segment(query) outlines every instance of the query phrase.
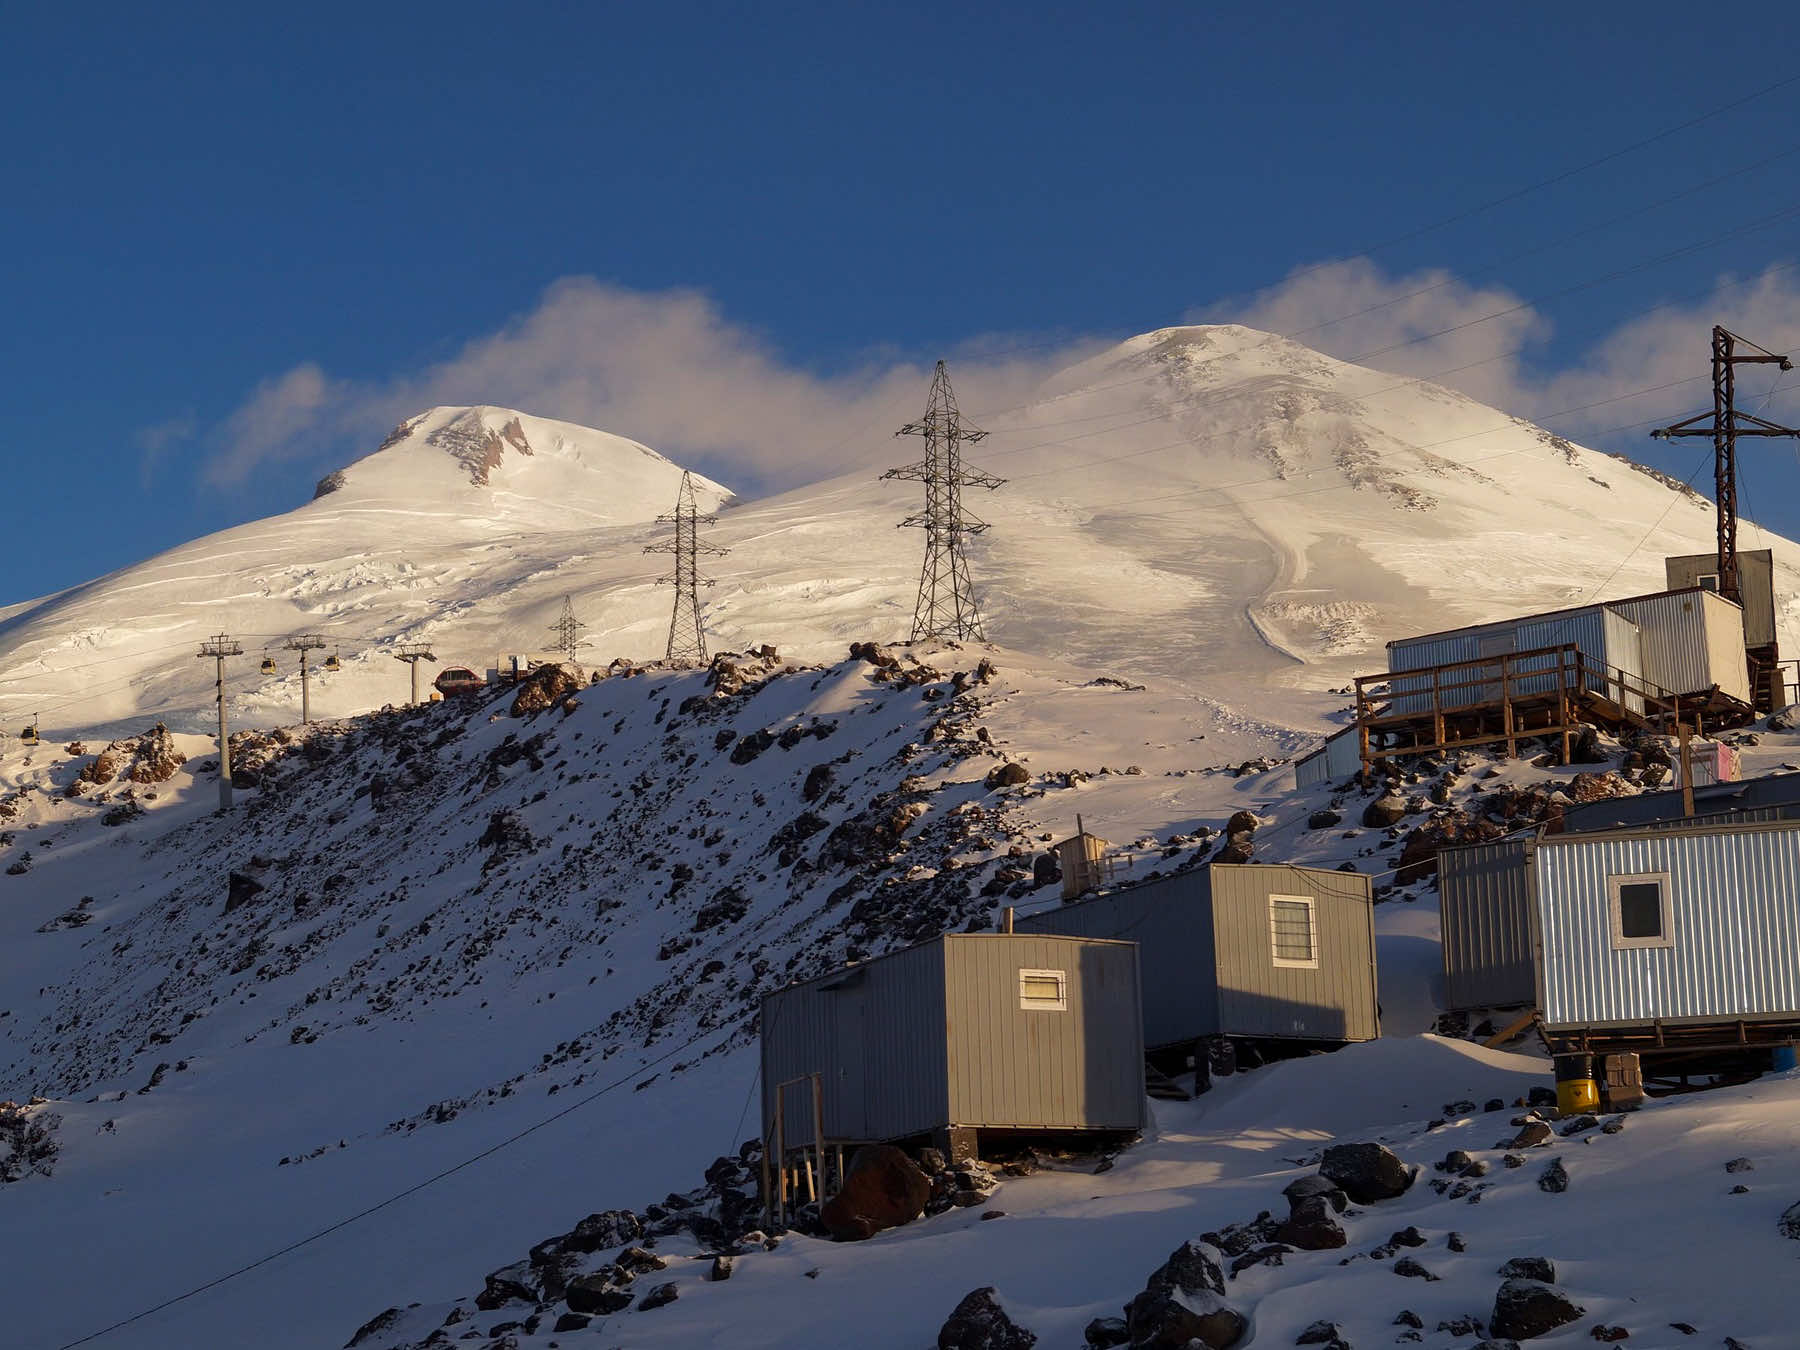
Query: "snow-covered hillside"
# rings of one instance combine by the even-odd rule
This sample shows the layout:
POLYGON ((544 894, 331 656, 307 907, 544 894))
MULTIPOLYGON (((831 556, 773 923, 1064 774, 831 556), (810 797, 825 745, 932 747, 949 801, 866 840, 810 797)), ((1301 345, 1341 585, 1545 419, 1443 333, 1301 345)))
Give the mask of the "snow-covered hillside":
MULTIPOLYGON (((1202 695, 1258 690, 1254 716, 1313 733, 1328 689, 1382 664, 1384 642, 1396 636, 1662 586, 1662 557, 1712 547, 1710 505, 1655 476, 1438 387, 1348 365, 1285 340, 1235 327, 1192 327, 1147 333, 1054 377, 1030 405, 979 417, 991 433, 970 457, 1008 482, 969 504, 994 526, 974 542, 973 565, 996 642, 1044 657, 1174 681, 1202 695)), ((679 469, 643 447, 606 434, 486 407, 432 410, 404 424, 384 448, 325 482, 335 490, 290 514, 243 526, 0 617, 0 726, 40 713, 57 734, 101 732, 151 715, 181 730, 203 730, 211 713, 211 666, 190 659, 200 640, 220 630, 244 635, 248 652, 290 633, 317 631, 341 646, 344 669, 314 686, 314 709, 339 717, 403 699, 407 673, 386 654, 397 641, 429 641, 444 662, 483 663, 500 651, 543 651, 565 593, 586 625, 590 661, 661 654, 671 598, 642 546, 660 536, 649 522, 673 506, 679 469)), ((720 646, 771 642, 808 660, 826 659, 852 640, 905 636, 918 572, 918 532, 893 527, 916 508, 913 487, 861 472, 727 510, 708 537, 732 551, 707 568, 719 583, 705 598, 720 646)), ((229 673, 234 718, 244 726, 293 720, 299 681, 288 663, 268 678, 247 658, 229 673)), ((1800 548, 1746 526, 1745 546, 1775 548, 1780 594, 1800 591, 1800 548)), ((1790 644, 1800 637, 1800 611, 1783 614, 1790 644)), ((707 483, 703 508, 729 496, 707 483)))
MULTIPOLYGON (((0 1097, 46 1096, 29 1114, 58 1120, 52 1172, 0 1187, 8 1266, 20 1283, 4 1324, 18 1344, 60 1347, 357 1215, 350 1224, 93 1342, 150 1348, 241 1343, 271 1348, 335 1346, 377 1311, 420 1301, 436 1324, 535 1243, 598 1210, 646 1206, 698 1186, 708 1163, 754 1133, 755 998, 792 977, 1056 897, 1032 885, 1031 858, 1079 812, 1121 846, 1131 876, 1203 862, 1237 810, 1257 814, 1256 856, 1349 864, 1376 876, 1385 1043, 1259 1073, 1194 1107, 1158 1105, 1156 1142, 1125 1154, 1105 1181, 1066 1166, 1001 1188, 1008 1228, 958 1212, 852 1250, 797 1237, 742 1263, 743 1280, 611 1327, 631 1344, 839 1345, 830 1317, 916 1289, 858 1344, 921 1345, 968 1286, 997 1283, 1026 1323, 1054 1336, 1126 1301, 1175 1242, 1268 1207, 1293 1163, 1333 1137, 1381 1132, 1415 1160, 1452 1147, 1487 1148, 1490 1120, 1421 1135, 1440 1103, 1548 1084, 1545 1062, 1418 1038, 1436 1016, 1436 907, 1428 881, 1394 888, 1395 849, 1408 830, 1359 827, 1360 795, 1294 789, 1291 767, 1196 768, 1200 752, 1236 760, 1275 733, 1246 719, 1230 724, 1173 683, 1144 686, 1002 650, 945 648, 808 667, 753 653, 703 672, 648 669, 558 691, 554 707, 514 715, 510 696, 245 738, 238 752, 258 781, 230 817, 212 815, 215 767, 202 737, 4 750, 0 781, 0 1097), (1006 761, 1025 765, 1026 783, 990 789, 986 774, 1006 761), (1337 805, 1344 822, 1320 829, 1313 814, 1337 805)), ((1525 1184, 1443 1219, 1426 1191, 1354 1229, 1359 1244, 1408 1224, 1465 1231, 1513 1256, 1550 1201, 1525 1184)), ((1323 1303, 1259 1272, 1238 1296, 1265 1326, 1315 1314, 1372 1317, 1362 1285, 1332 1283, 1323 1303)), ((1457 776, 1450 802, 1475 811, 1554 775, 1516 762, 1457 776)), ((1571 1283, 1615 1321, 1634 1285, 1625 1251, 1571 1283)), ((1645 1140, 1681 1139, 1696 1189, 1717 1148, 1686 1104, 1645 1140)), ((1771 1193, 1719 1219, 1754 1271, 1771 1193)), ((1759 1154, 1782 1182, 1780 1109, 1758 1105, 1728 1119, 1767 1135, 1759 1154)), ((1487 1267, 1461 1262, 1462 1284, 1398 1299, 1434 1314, 1452 1292, 1474 1312, 1487 1267)), ((1754 772, 1794 762, 1800 735, 1774 732, 1745 753, 1754 772)), ((1670 1316, 1724 1317, 1688 1290, 1670 1316)), ((1633 1132, 1593 1156, 1640 1163, 1633 1132)), ((523 1323, 531 1308, 481 1313, 480 1329, 523 1323)), ((1615 1197, 1605 1222, 1631 1231, 1638 1214, 1615 1197)), ((705 1271, 697 1261, 671 1268, 684 1285, 705 1271)))

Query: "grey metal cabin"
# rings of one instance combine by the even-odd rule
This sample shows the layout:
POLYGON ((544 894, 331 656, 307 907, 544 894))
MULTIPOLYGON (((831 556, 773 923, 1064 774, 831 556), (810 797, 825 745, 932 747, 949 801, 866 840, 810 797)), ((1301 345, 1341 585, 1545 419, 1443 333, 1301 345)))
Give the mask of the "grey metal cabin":
POLYGON ((783 1137, 788 1146, 814 1144, 815 1080, 823 1145, 837 1145, 933 1138, 949 1143, 973 1130, 1062 1131, 1134 1131, 1146 1121, 1137 946, 1133 944, 1036 934, 952 934, 771 993, 761 1003, 763 1137, 771 1137, 780 1103, 783 1137))
POLYGON ((1380 1036, 1371 884, 1365 875, 1287 865, 1216 865, 1129 887, 1017 920, 1018 929, 1135 941, 1140 945, 1145 1043, 1151 1050, 1187 1044, 1209 1036, 1337 1042, 1366 1041, 1380 1036))
POLYGON ((1544 1033, 1553 1045, 1717 1048, 1792 1042, 1800 1032, 1800 822, 1699 824, 1670 829, 1555 836, 1536 842, 1531 854, 1533 940, 1537 956, 1537 1004, 1544 1033))

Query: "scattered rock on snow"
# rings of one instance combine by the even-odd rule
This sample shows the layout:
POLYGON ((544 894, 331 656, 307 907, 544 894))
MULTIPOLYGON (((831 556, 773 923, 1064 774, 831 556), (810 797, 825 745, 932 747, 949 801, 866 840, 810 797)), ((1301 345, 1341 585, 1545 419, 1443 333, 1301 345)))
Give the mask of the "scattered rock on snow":
POLYGON ((1497 1273, 1506 1279, 1525 1279, 1553 1285, 1556 1279, 1554 1262, 1549 1258, 1533 1255, 1511 1258, 1500 1267, 1497 1273))
POLYGON ((1519 1340, 1535 1338, 1580 1318, 1586 1311, 1574 1303, 1561 1289, 1546 1283, 1525 1279, 1507 1279, 1498 1292, 1489 1328, 1498 1337, 1519 1340))
POLYGON ((962 1299, 939 1331, 937 1342, 938 1350, 1028 1350, 1037 1343, 1037 1335, 1013 1322, 998 1301, 996 1288, 989 1286, 972 1291, 962 1299))
POLYGON ((1537 1183, 1540 1189, 1548 1193, 1562 1193, 1568 1189, 1569 1178, 1563 1161, 1559 1158, 1552 1158, 1538 1179, 1537 1183))
POLYGON ((1137 1350, 1189 1350, 1194 1341, 1207 1350, 1227 1350, 1241 1339, 1249 1323, 1224 1300, 1224 1272, 1216 1249, 1191 1240, 1173 1252, 1167 1262, 1150 1276, 1144 1291, 1134 1297, 1125 1309, 1131 1344, 1137 1350))
POLYGON ((1413 1183, 1414 1174, 1393 1152, 1380 1144, 1364 1142, 1333 1145, 1325 1151, 1319 1166, 1319 1173, 1338 1185, 1351 1200, 1359 1204, 1367 1204, 1398 1197, 1406 1192, 1413 1183))

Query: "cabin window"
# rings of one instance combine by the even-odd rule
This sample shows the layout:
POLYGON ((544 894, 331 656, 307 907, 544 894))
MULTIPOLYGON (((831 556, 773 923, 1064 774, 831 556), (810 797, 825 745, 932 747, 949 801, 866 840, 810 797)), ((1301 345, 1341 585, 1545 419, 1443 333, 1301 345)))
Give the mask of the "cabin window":
POLYGON ((1615 949, 1673 947, 1672 899, 1669 873, 1615 875, 1608 879, 1612 940, 1615 949))
POLYGON ((1067 1010, 1067 990, 1066 973, 1061 970, 1024 969, 1019 972, 1019 988, 1020 1006, 1022 1010, 1063 1011, 1067 1010))
POLYGON ((1278 967, 1318 968, 1317 938, 1312 897, 1272 895, 1270 901, 1271 936, 1273 964, 1278 967))
POLYGON ((1720 576, 1716 573, 1702 573, 1697 576, 1696 583, 1698 588, 1716 593, 1720 590, 1720 576))

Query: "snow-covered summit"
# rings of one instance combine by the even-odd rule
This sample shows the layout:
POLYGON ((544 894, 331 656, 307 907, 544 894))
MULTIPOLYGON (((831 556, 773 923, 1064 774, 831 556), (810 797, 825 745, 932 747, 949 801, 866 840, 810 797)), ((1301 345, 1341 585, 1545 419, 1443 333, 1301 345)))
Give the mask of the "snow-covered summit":
MULTIPOLYGON (((590 524, 620 524, 650 519, 670 509, 683 469, 647 446, 606 432, 493 406, 437 407, 424 411, 402 421, 372 453, 321 479, 314 500, 329 499, 325 509, 337 511, 384 502, 490 502, 492 511, 525 528, 541 521, 545 528, 568 529, 590 524)), ((704 506, 716 506, 732 494, 704 477, 696 483, 704 506)))

